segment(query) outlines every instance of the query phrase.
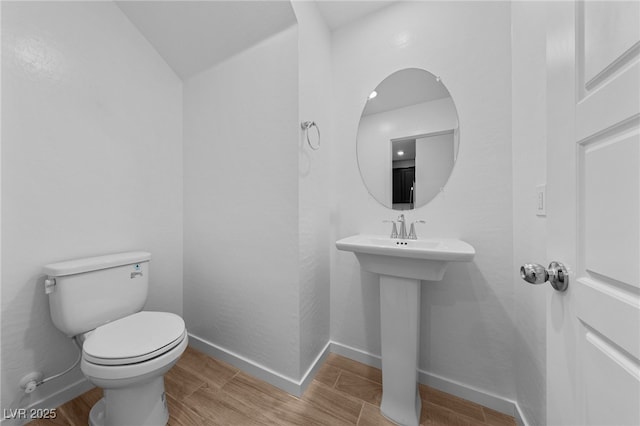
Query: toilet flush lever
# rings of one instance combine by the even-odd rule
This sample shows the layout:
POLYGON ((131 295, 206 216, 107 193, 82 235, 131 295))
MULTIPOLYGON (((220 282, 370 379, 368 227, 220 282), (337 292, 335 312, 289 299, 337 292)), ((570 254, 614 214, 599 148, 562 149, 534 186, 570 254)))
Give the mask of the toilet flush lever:
POLYGON ((131 272, 131 276, 130 274, 131 279, 135 278, 137 276, 143 276, 143 273, 140 271, 134 271, 136 272, 131 272))
POLYGON ((52 277, 45 279, 44 283, 45 289, 45 294, 50 294, 54 292, 55 290, 56 283, 55 278, 50 278, 52 277))

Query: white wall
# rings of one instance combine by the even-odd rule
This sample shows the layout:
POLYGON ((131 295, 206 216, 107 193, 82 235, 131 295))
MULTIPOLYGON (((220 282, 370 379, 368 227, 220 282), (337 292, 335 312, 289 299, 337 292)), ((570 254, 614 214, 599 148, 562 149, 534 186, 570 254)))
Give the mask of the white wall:
POLYGON ((225 350, 291 379, 298 379, 300 359, 299 264, 298 156, 299 131, 298 90, 298 31, 294 26, 265 40, 222 63, 185 81, 184 89, 184 316, 190 333, 225 350))
POLYGON ((531 425, 541 425, 546 423, 546 340, 545 336, 546 320, 545 293, 551 289, 530 285, 519 278, 520 265, 533 262, 547 265, 546 250, 546 219, 535 214, 536 207, 535 186, 545 183, 546 173, 546 7, 545 2, 514 2, 511 8, 512 30, 512 109, 513 213, 513 234, 514 248, 513 267, 514 299, 516 331, 514 344, 515 376, 517 400, 527 423, 531 425))
POLYGON ((390 146, 391 140, 401 138, 454 129, 457 125, 457 118, 455 106, 451 98, 446 98, 422 103, 362 117, 358 129, 357 140, 358 165, 368 189, 377 200, 385 200, 388 206, 392 205, 391 159, 392 151, 390 146))
MULTIPOLYGON (((457 161, 445 190, 426 206, 408 214, 408 220, 425 219, 428 223, 417 228, 418 236, 456 237, 473 244, 477 253, 473 262, 450 265, 443 282, 425 282, 422 287, 420 368, 427 372, 498 396, 512 398, 515 394, 512 352, 514 330, 513 319, 512 225, 510 4, 505 2, 408 2, 393 5, 333 34, 334 128, 332 150, 332 218, 331 241, 360 232, 388 234, 389 228, 382 220, 396 217, 398 213, 381 206, 368 193, 359 175, 356 157, 356 135, 361 112, 370 91, 388 75, 402 68, 415 67, 422 68, 442 77, 456 104, 460 125, 460 143, 457 161)), ((380 355, 379 285, 375 276, 361 271, 353 253, 331 251, 331 340, 374 354, 380 355)))
POLYGON ((188 80, 185 84, 185 315, 190 332, 204 341, 294 382, 302 378, 329 341, 329 232, 328 169, 330 138, 329 102, 331 98, 330 35, 313 2, 292 2, 298 25, 256 45, 226 62, 188 80), (321 150, 311 151, 298 123, 308 120, 315 121, 322 131, 321 150))
MULTIPOLYGON (((293 2, 299 24, 189 80, 185 85, 184 134, 185 316, 190 332, 297 381, 329 339, 329 309, 332 340, 379 355, 379 289, 375 276, 361 272, 353 255, 333 249, 335 239, 360 232, 389 233, 380 221, 398 214, 379 205, 367 192, 358 173, 355 145, 359 117, 370 89, 399 68, 420 67, 442 76, 457 104, 461 126, 460 158, 444 193, 408 217, 429 221, 418 229, 419 235, 460 237, 474 245, 478 254, 472 264, 452 265, 442 283, 423 283, 421 370, 502 396, 516 397, 529 424, 544 424, 544 297, 540 289, 522 284, 516 270, 524 261, 544 261, 544 219, 533 216, 534 188, 545 177, 544 110, 544 7, 536 3, 412 3, 395 5, 337 32, 332 39, 312 2, 293 2), (322 129, 322 149, 310 152, 297 125, 305 120, 315 120, 322 129), (327 243, 331 249, 331 294, 329 298, 327 243), (509 49, 509 18, 512 22, 512 62, 509 49), (329 117, 332 83, 336 88, 329 117)), ((63 370, 75 357, 73 345, 52 326, 39 268, 45 263, 73 257, 138 248, 153 252, 151 295, 146 308, 182 312, 182 83, 111 3, 2 3, 3 52, 2 167, 2 407, 24 406, 82 378, 78 370, 21 400, 15 384, 23 374, 38 368, 48 374, 63 370)))
POLYGON ((19 379, 30 371, 39 370, 49 375, 67 368, 75 360, 77 348, 52 325, 40 267, 45 264, 66 259, 144 248, 153 254, 150 293, 146 308, 182 313, 182 147, 181 82, 114 4, 109 2, 2 2, 2 266, 2 409, 24 407, 80 379, 80 370, 44 385, 28 397, 20 398, 19 379))
MULTIPOLYGON (((331 140, 330 126, 331 76, 331 44, 330 33, 319 13, 315 2, 297 1, 292 3, 298 23, 299 122, 314 121, 321 130, 320 150, 313 151, 308 145, 304 132, 300 132, 298 146, 298 213, 300 293, 300 375, 304 374, 330 339, 329 266, 329 186, 328 175, 331 140)), ((311 143, 316 143, 315 130, 310 130, 311 143)))

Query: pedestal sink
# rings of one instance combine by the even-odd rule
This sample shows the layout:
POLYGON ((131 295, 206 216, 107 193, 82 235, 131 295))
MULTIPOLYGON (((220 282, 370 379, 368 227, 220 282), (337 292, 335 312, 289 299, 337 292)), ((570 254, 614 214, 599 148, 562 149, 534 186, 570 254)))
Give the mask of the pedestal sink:
POLYGON ((335 243, 339 250, 354 252, 362 268, 367 271, 379 274, 380 279, 381 330, 383 393, 381 412, 389 419, 401 425, 418 426, 421 412, 421 401, 418 391, 418 364, 420 308, 420 280, 437 281, 442 279, 449 262, 471 261, 475 254, 474 248, 466 242, 455 239, 421 239, 415 240, 397 239, 376 235, 365 235, 361 234, 339 240, 335 243))

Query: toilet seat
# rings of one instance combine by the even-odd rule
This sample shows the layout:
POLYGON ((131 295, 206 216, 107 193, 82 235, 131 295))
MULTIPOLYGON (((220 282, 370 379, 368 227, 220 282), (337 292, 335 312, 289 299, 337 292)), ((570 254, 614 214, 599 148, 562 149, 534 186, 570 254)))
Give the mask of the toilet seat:
POLYGON ((126 387, 134 383, 139 383, 143 381, 145 377, 154 377, 163 374, 171 368, 180 357, 188 345, 188 334, 185 333, 184 338, 179 341, 177 346, 155 357, 142 362, 130 364, 118 365, 103 365, 94 363, 89 361, 83 356, 81 363, 81 369, 83 373, 89 380, 97 386, 105 388, 119 388, 126 387))
POLYGON ((83 346, 83 360, 92 364, 108 366, 120 366, 140 363, 157 357, 172 350, 184 340, 186 333, 184 321, 180 316, 166 312, 142 311, 106 324, 95 329, 86 339, 83 346))

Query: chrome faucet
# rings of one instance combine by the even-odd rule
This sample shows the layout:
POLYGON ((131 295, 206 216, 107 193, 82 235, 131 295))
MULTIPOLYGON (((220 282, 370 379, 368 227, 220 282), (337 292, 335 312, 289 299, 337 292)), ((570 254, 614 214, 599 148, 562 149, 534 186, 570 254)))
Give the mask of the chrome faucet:
POLYGON ((417 240, 417 235, 415 229, 415 224, 418 223, 427 223, 423 220, 419 220, 412 223, 411 223, 410 227, 410 231, 408 237, 408 239, 417 240))
POLYGON ((406 227, 404 214, 401 214, 398 218, 397 220, 400 224, 400 230, 398 236, 399 239, 406 239, 407 237, 406 227))
POLYGON ((391 239, 395 239, 398 238, 398 233, 396 225, 396 222, 391 220, 385 220, 382 222, 387 223, 392 223, 392 230, 390 236, 391 239))

